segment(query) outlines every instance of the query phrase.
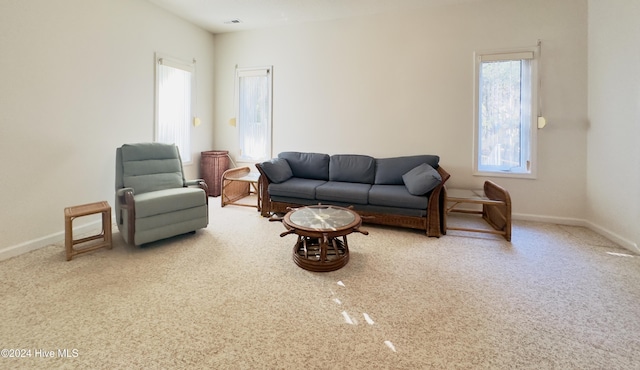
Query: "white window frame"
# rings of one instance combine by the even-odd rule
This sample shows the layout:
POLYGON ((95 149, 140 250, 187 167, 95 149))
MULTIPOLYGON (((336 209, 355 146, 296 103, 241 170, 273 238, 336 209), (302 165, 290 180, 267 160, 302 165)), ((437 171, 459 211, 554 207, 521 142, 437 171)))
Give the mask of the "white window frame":
POLYGON ((539 83, 538 70, 539 48, 535 47, 495 51, 483 51, 474 53, 474 128, 473 163, 474 175, 481 176, 527 178, 534 179, 537 175, 537 133, 538 89, 539 83), (512 60, 528 60, 530 64, 530 96, 526 97, 526 90, 521 93, 529 103, 529 119, 521 121, 521 131, 520 166, 507 167, 491 166, 481 166, 480 122, 481 68, 483 62, 490 62, 509 61, 512 60))
POLYGON ((240 150, 239 157, 239 161, 252 162, 257 162, 270 159, 272 158, 272 110, 273 103, 272 78, 272 66, 237 68, 235 78, 236 92, 235 96, 236 120, 238 131, 238 142, 240 150), (252 151, 246 150, 247 145, 251 145, 245 141, 251 140, 250 135, 246 130, 248 125, 244 121, 245 117, 241 111, 240 97, 242 93, 240 79, 247 77, 267 77, 267 85, 268 101, 266 105, 267 112, 264 116, 266 126, 264 132, 265 136, 259 139, 264 146, 260 148, 261 150, 252 151))
MULTIPOLYGON (((155 106, 154 141, 169 144, 175 144, 178 148, 183 164, 191 164, 193 160, 192 151, 192 131, 191 127, 194 120, 195 84, 195 60, 189 62, 165 55, 161 53, 156 53, 155 58, 155 73, 156 77, 155 92, 155 106), (162 118, 162 112, 161 101, 164 95, 161 91, 162 83, 162 71, 165 66, 186 72, 190 74, 190 85, 183 98, 188 100, 187 106, 180 116, 174 116, 172 121, 177 122, 178 126, 172 129, 166 130, 169 126, 165 126, 163 131, 163 125, 169 124, 162 118)), ((171 92, 182 92, 173 88, 171 92)))

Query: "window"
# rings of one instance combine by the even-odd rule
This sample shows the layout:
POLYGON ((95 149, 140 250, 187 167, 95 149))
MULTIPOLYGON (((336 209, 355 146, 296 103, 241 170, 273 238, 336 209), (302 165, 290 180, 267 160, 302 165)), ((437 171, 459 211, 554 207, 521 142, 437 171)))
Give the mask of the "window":
POLYGON ((178 147, 183 162, 190 163, 192 159, 191 152, 191 136, 193 77, 195 68, 194 64, 156 55, 156 107, 155 142, 174 144, 178 147))
POLYGON ((500 175, 519 177, 535 177, 535 165, 534 161, 535 151, 536 128, 534 118, 537 91, 536 86, 537 76, 536 49, 528 49, 505 53, 476 53, 475 59, 476 73, 475 109, 474 117, 475 129, 474 169, 476 174, 487 175, 500 175))
POLYGON ((247 161, 259 161, 271 158, 271 146, 272 136, 271 132, 272 84, 272 67, 260 67, 258 68, 245 68, 237 69, 236 75, 237 97, 237 122, 239 133, 240 159, 247 161))

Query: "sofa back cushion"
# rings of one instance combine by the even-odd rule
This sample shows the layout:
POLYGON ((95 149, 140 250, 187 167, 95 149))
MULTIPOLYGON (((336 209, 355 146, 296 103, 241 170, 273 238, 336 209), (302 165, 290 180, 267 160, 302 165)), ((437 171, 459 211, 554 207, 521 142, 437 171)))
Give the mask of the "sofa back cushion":
POLYGON ((122 183, 125 187, 129 187, 134 189, 135 194, 140 194, 160 190, 183 187, 184 181, 182 164, 178 149, 175 145, 156 143, 142 143, 138 144, 126 144, 119 148, 121 152, 118 157, 121 159, 122 179, 122 183))
POLYGON ((277 157, 286 159, 291 169, 294 178, 295 177, 309 179, 325 180, 326 182, 329 178, 329 161, 330 159, 329 154, 296 152, 282 152, 277 157))
POLYGON ((329 171, 329 180, 332 181, 356 183, 373 184, 375 173, 375 159, 372 157, 364 155, 357 155, 340 154, 330 156, 329 171))
POLYGON ((416 155, 414 156, 409 156, 388 158, 376 159, 375 184, 388 185, 404 185, 403 176, 404 174, 421 164, 426 163, 437 170, 439 163, 439 156, 435 155, 416 155))

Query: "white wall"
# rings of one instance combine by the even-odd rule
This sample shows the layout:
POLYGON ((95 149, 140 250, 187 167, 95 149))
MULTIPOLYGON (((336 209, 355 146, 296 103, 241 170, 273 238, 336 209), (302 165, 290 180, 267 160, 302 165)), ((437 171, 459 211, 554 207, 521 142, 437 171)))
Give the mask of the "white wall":
POLYGON ((486 178, 472 176, 473 118, 473 52, 479 50, 533 46, 542 39, 543 85, 542 89, 547 127, 538 133, 538 178, 534 180, 494 178, 511 192, 515 213, 521 218, 556 220, 569 223, 584 220, 586 192, 587 78, 587 0, 497 0, 433 8, 426 10, 288 26, 265 30, 216 35, 216 122, 214 142, 217 149, 227 149, 237 156, 237 129, 226 122, 233 116, 233 78, 235 65, 242 67, 274 65, 274 154, 287 150, 369 154, 377 157, 416 154, 439 154, 441 163, 452 175, 449 186, 480 186, 486 178))
POLYGON ((493 1, 480 4, 454 5, 435 9, 220 35, 215 37, 142 0, 0 1, 0 154, 4 161, 0 178, 0 258, 63 239, 63 207, 106 199, 113 204, 114 150, 123 143, 153 139, 153 53, 159 51, 182 58, 198 60, 198 113, 204 123, 194 130, 196 161, 186 168, 188 178, 198 176, 198 152, 225 148, 237 153, 236 129, 226 123, 233 115, 233 66, 274 65, 274 154, 286 150, 320 151, 330 153, 358 153, 385 156, 419 153, 439 153, 444 167, 452 173, 451 186, 478 186, 485 179, 472 176, 472 54, 474 50, 527 46, 543 41, 543 91, 545 114, 550 125, 539 133, 539 175, 537 180, 493 179, 511 190, 516 216, 568 222, 587 219, 591 226, 636 251, 640 236, 640 152, 637 145, 640 117, 639 27, 640 5, 634 0, 589 1, 588 19, 586 0, 493 1), (587 88, 589 121, 587 125, 587 88))
MULTIPOLYGON (((114 203, 115 148, 127 142, 151 141, 153 137, 154 113, 154 53, 158 51, 183 59, 197 58, 198 113, 204 124, 194 129, 194 151, 197 155, 195 164, 186 168, 187 176, 194 177, 198 174, 199 151, 212 149, 214 39, 212 35, 143 0, 36 0, 18 1, 0 1, 0 156, 3 161, 0 183, 0 259, 50 242, 63 240, 63 208, 68 206, 103 200, 114 203)), ((76 226, 93 221, 77 219, 76 226)))
POLYGON ((589 0, 589 113, 590 125, 588 133, 587 174, 587 196, 589 207, 589 218, 593 224, 609 233, 614 239, 640 253, 640 239, 640 53, 640 3, 636 0, 609 0, 605 2, 589 0))

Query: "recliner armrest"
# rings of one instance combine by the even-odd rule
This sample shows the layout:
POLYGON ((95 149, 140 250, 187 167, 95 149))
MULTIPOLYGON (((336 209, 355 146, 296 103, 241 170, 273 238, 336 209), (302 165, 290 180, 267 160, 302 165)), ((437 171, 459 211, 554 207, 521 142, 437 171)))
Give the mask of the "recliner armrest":
POLYGON ((195 179, 193 180, 185 180, 184 185, 185 187, 192 186, 197 186, 201 188, 205 193, 206 203, 208 206, 208 194, 209 196, 208 186, 204 180, 202 179, 195 179))
POLYGON ((135 193, 134 189, 129 187, 118 189, 116 191, 116 195, 118 203, 116 206, 117 214, 117 221, 118 225, 122 225, 124 221, 123 212, 127 212, 128 235, 126 239, 128 242, 132 243, 134 237, 135 223, 135 205, 133 197, 135 193))
POLYGON ((131 193, 135 194, 135 193, 134 189, 129 187, 124 187, 126 188, 117 189, 116 191, 116 195, 119 197, 123 197, 127 192, 131 192, 131 193))
POLYGON ((185 180, 185 186, 199 186, 200 184, 201 183, 205 181, 202 179, 193 179, 191 180, 185 180))

